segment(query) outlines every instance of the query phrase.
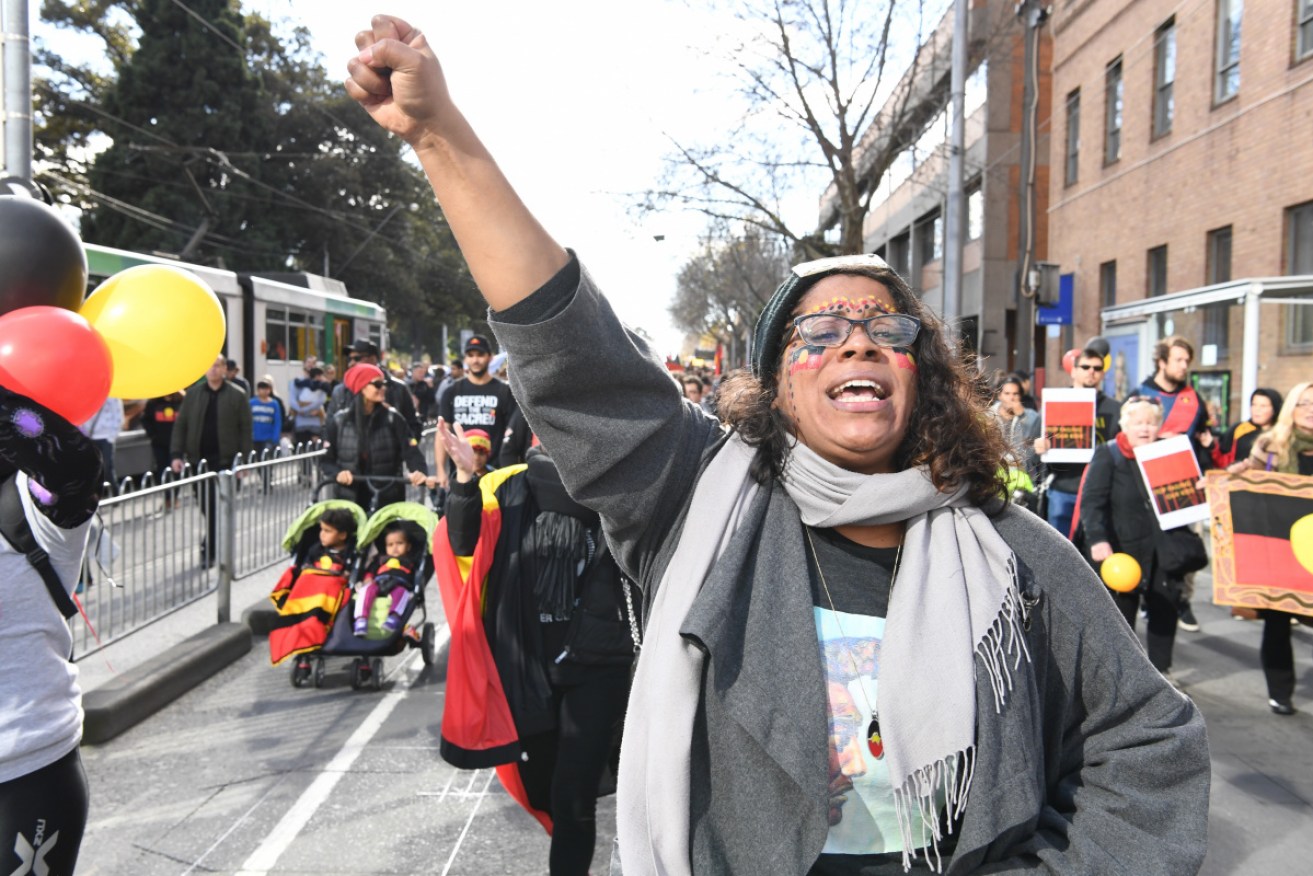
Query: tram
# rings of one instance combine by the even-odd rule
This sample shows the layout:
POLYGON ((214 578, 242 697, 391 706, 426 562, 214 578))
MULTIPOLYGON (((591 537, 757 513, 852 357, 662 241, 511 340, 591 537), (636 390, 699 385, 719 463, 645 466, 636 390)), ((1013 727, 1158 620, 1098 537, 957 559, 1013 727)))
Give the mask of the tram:
MULTIPOLYGON (((89 291, 111 276, 130 267, 147 264, 166 265, 187 269, 205 281, 216 293, 224 309, 227 331, 223 353, 240 364, 241 374, 251 385, 266 374, 273 378, 277 394, 286 399, 291 381, 301 374, 301 363, 310 356, 338 364, 340 375, 346 363, 346 348, 358 339, 369 339, 383 349, 387 348, 386 311, 380 304, 350 297, 341 281, 310 274, 276 273, 241 273, 191 264, 174 259, 116 249, 93 244, 84 244, 89 270, 89 291)), ((141 474, 152 465, 148 442, 140 428, 122 432, 116 445, 116 468, 120 476, 141 474)))

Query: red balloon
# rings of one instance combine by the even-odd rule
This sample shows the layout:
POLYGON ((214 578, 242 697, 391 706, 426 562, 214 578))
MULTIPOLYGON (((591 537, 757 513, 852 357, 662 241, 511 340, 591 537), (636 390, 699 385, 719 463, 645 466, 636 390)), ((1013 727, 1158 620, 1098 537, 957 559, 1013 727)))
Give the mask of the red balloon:
POLYGON ((112 379, 112 362, 107 344, 82 316, 72 311, 52 306, 30 306, 0 316, 0 385, 30 398, 75 424, 81 424, 96 414, 108 396, 112 379))
POLYGON ((1076 365, 1082 351, 1080 348, 1074 348, 1067 351, 1062 358, 1062 367, 1065 372, 1071 374, 1076 365))

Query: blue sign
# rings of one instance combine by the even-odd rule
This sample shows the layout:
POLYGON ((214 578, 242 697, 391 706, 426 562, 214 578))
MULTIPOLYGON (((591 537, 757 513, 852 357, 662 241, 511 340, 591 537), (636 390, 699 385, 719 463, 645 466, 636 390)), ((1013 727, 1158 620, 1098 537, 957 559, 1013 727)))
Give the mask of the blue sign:
POLYGON ((1052 306, 1038 306, 1036 313, 1036 325, 1069 325, 1073 324, 1074 273, 1060 274, 1059 281, 1059 291, 1058 302, 1052 306))

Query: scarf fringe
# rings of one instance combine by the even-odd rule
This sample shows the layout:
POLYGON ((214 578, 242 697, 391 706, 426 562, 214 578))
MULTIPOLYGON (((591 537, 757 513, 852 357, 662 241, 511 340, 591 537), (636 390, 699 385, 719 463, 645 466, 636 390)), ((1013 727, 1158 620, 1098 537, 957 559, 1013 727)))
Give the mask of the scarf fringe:
MULTIPOLYGON (((914 836, 914 828, 919 824, 923 838, 927 832, 932 840, 925 856, 935 873, 943 873, 943 862, 939 849, 943 836, 938 800, 942 793, 950 827, 964 815, 976 765, 975 748, 973 744, 961 751, 912 772, 901 787, 893 791, 896 818, 903 839, 903 866, 905 873, 910 870, 920 844, 914 836)), ((1010 583, 998 616, 976 648, 976 657, 988 673, 997 711, 1001 712, 1013 687, 1013 672, 1020 667, 1023 657, 1028 663, 1031 659, 1025 639, 1017 568, 1014 556, 1009 562, 1010 583)))

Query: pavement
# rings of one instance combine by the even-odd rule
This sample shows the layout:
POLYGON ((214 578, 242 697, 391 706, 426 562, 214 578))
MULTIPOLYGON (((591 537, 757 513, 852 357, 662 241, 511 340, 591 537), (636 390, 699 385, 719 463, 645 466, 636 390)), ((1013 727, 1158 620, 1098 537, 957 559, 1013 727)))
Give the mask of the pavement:
MULTIPOLYGON (((1178 629, 1173 672, 1185 694, 1195 701, 1207 721, 1213 768, 1208 855, 1200 872, 1207 876, 1229 873, 1309 873, 1313 855, 1313 683, 1313 628, 1293 627, 1298 681, 1295 694, 1296 716, 1282 717, 1271 713, 1257 656, 1263 624, 1232 619, 1228 609, 1211 604, 1211 578, 1199 574, 1194 607, 1202 628, 1195 634, 1178 629)), ((158 739, 168 726, 195 709, 207 708, 210 723, 238 727, 240 714, 220 715, 214 693, 244 674, 260 676, 264 700, 284 699, 284 672, 270 673, 262 654, 235 653, 230 640, 250 642, 247 627, 236 623, 215 634, 214 599, 207 597, 79 662, 89 704, 126 686, 155 693, 122 702, 129 713, 115 718, 128 725, 145 720, 162 702, 176 696, 177 668, 160 654, 180 655, 224 640, 230 648, 222 659, 211 655, 187 671, 202 688, 117 741, 88 750, 106 765, 134 755, 148 762, 152 755, 126 753, 134 738, 158 739), (220 674, 205 683, 205 674, 220 674)), ((405 741, 418 759, 409 770, 421 770, 424 782, 415 799, 477 801, 491 795, 476 822, 472 810, 461 837, 469 836, 462 861, 475 837, 485 856, 500 847, 494 869, 474 868, 474 872, 534 872, 545 858, 541 832, 510 803, 486 773, 449 775, 436 757, 436 719, 430 711, 409 721, 405 741)), ((239 618, 245 609, 265 604, 277 569, 234 582, 231 611, 239 618)), ((600 838, 606 843, 613 828, 613 804, 608 799, 599 811, 600 838)), ((441 856, 421 823, 411 822, 406 834, 441 856)), ((434 674, 420 680, 441 695, 442 657, 434 674)), ((113 795, 102 783, 110 777, 92 775, 102 800, 113 795)), ((398 862, 374 872, 421 872, 398 862)), ((220 865, 209 872, 236 872, 220 865)), ((449 862, 444 872, 459 871, 449 862)), ((366 872, 348 868, 334 872, 366 872)))

